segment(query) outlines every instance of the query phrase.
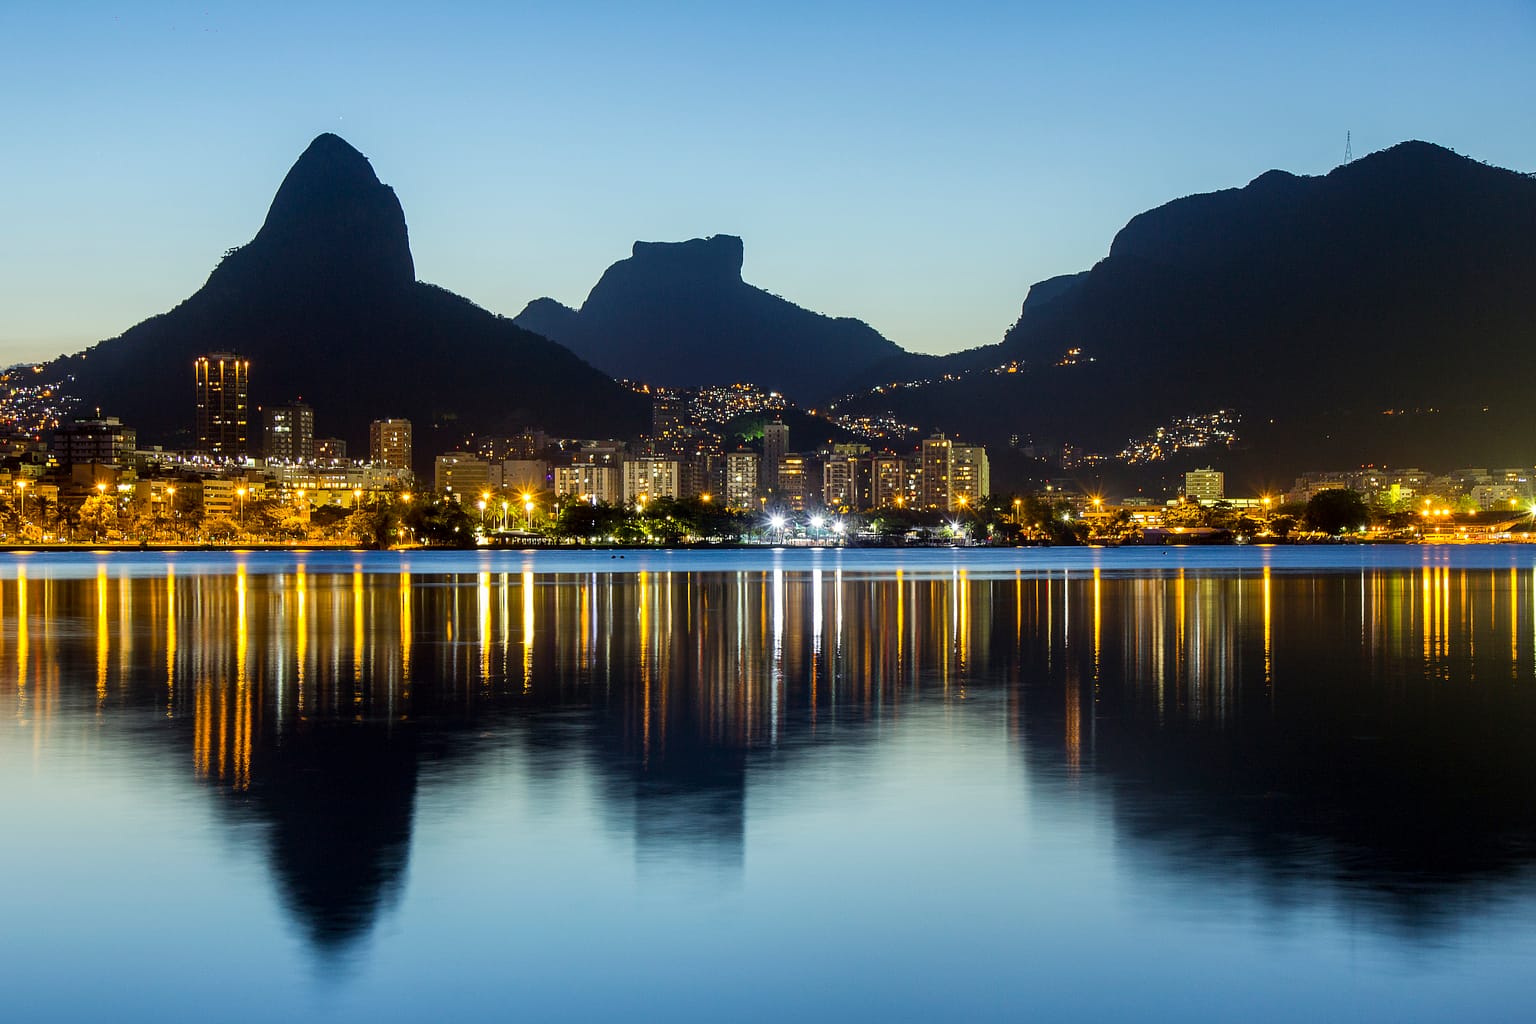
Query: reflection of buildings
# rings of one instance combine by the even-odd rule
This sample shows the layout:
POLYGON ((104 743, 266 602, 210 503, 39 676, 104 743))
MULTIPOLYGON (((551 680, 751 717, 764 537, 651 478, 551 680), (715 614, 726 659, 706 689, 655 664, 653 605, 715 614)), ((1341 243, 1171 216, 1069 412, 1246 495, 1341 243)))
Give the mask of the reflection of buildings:
POLYGON ((164 735, 186 744, 188 768, 232 809, 269 825, 271 863, 284 901, 319 946, 335 947, 364 934, 403 884, 421 762, 461 767, 493 737, 515 736, 599 773, 605 816, 633 831, 638 856, 740 868, 753 773, 783 771, 825 741, 861 742, 925 704, 948 707, 987 687, 1005 693, 1009 728, 1038 776, 1103 787, 1116 795, 1116 819, 1129 840, 1158 844, 1171 835, 1208 871, 1275 870, 1294 848, 1352 850, 1350 862, 1284 863, 1314 883, 1343 877, 1360 891, 1385 891, 1409 872, 1439 872, 1445 884, 1518 866, 1536 838, 1536 812, 1526 798, 1536 778, 1523 744, 1536 707, 1527 695, 1536 660, 1536 578, 1530 570, 1385 572, 1355 576, 1023 574, 978 579, 965 573, 877 576, 828 568, 717 573, 560 573, 539 575, 514 569, 443 575, 291 571, 279 574, 120 576, 122 560, 106 559, 84 580, 27 578, 0 581, 0 710, 40 731, 62 716, 150 709, 174 723, 164 735), (570 729, 571 716, 527 713, 574 708, 591 728, 570 729))
POLYGON ((0 583, 0 701, 37 729, 61 715, 153 709, 179 726, 167 734, 187 743, 188 768, 237 815, 252 815, 268 827, 271 863, 284 902, 319 947, 337 948, 364 935, 401 886, 410 844, 419 762, 461 758, 488 724, 551 733, 539 742, 570 743, 572 735, 555 725, 506 713, 545 708, 585 708, 599 727, 583 736, 603 777, 608 816, 630 823, 639 857, 702 859, 732 871, 740 869, 750 751, 814 735, 823 723, 878 721, 930 690, 958 694, 988 630, 986 602, 971 604, 982 586, 957 578, 846 582, 837 572, 535 576, 522 572, 486 572, 425 582, 411 574, 289 573, 131 577, 107 558, 84 580, 20 578, 0 583))
POLYGON ((1180 573, 1128 579, 1023 580, 1016 607, 1017 675, 1035 683, 1009 690, 1011 727, 1038 779, 1084 779, 1113 796, 1116 825, 1142 858, 1163 858, 1178 877, 1265 878, 1286 903, 1342 896, 1407 927, 1423 927, 1461 904, 1461 887, 1523 870, 1536 836, 1536 812, 1528 798, 1536 773, 1526 753, 1536 702, 1510 696, 1536 672, 1536 574, 1529 570, 1462 571, 1429 564, 1419 571, 1345 574, 1212 576, 1180 573))

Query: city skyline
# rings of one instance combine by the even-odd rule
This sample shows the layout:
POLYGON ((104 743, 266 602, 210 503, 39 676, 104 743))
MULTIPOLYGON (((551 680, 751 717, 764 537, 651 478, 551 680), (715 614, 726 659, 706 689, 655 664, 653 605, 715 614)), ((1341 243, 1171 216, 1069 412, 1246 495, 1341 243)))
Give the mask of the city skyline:
POLYGON ((1304 10, 1275 25, 1202 4, 1150 18, 972 7, 970 19, 904 11, 878 22, 863 8, 842 6, 818 18, 814 34, 780 12, 625 14, 483 13, 423 22, 395 9, 373 10, 360 33, 356 11, 309 15, 285 33, 255 16, 165 4, 150 13, 14 11, 0 16, 7 37, 19 41, 3 80, 33 97, 16 118, 10 167, 17 185, 0 204, 11 243, 0 257, 7 322, 0 334, 0 362, 43 359, 103 340, 168 307, 203 280, 216 254, 245 241, 287 158, 319 130, 337 130, 370 156, 407 206, 420 275, 508 316, 541 294, 578 305, 597 273, 635 242, 740 233, 751 245, 746 276, 815 310, 862 318, 905 348, 945 352, 997 340, 1033 282, 1093 265, 1129 216, 1180 195, 1241 185, 1271 167, 1317 175, 1341 162, 1348 130, 1356 156, 1416 137, 1516 170, 1536 165, 1519 109, 1534 83, 1528 60, 1536 19, 1525 4, 1495 3, 1457 14, 1371 5, 1344 12, 1304 10), (408 94, 380 74, 392 59, 444 71, 410 77, 408 94), (276 88, 266 70, 275 56, 302 70, 276 88), (541 39, 506 63, 495 40, 541 39), (71 83, 37 94, 36 80, 71 83), (204 84, 190 101, 186 81, 204 84))

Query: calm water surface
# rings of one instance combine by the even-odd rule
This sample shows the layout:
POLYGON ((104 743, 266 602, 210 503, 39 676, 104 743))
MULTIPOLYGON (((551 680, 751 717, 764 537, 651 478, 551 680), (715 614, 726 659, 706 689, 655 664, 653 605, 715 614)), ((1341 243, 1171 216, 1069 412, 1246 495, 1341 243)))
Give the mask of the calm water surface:
POLYGON ((1536 546, 1123 551, 0 555, 0 971, 8 1020, 850 1019, 1529 1020, 1536 926, 1536 546))

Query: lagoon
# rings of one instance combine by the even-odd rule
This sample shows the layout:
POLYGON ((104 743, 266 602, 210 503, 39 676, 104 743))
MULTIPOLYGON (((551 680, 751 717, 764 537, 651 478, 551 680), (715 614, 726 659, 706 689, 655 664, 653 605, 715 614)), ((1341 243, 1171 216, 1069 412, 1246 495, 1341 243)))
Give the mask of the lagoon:
POLYGON ((11 892, 0 935, 12 1010, 20 1019, 404 1020, 502 1016, 689 1020, 1066 1018, 1493 1020, 1523 1017, 1536 941, 1536 547, 1362 547, 1133 549, 11 554, 0 556, 0 866, 11 892))

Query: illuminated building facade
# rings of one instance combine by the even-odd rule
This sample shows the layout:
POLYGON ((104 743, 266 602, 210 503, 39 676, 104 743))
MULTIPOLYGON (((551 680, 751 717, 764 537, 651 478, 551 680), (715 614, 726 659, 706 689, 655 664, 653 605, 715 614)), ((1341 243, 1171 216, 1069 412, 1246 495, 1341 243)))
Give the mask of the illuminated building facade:
POLYGON ((451 452, 436 456, 434 468, 434 488, 441 492, 447 492, 473 499, 490 486, 490 463, 467 452, 451 452))
POLYGON ((787 455, 780 459, 778 467, 778 498, 783 508, 796 512, 804 511, 807 507, 812 494, 807 460, 801 455, 787 455))
POLYGON ((757 507, 759 458, 756 453, 744 451, 728 453, 725 458, 724 499, 728 507, 742 509, 752 509, 757 507))
POLYGON ((951 506, 950 484, 952 469, 953 444, 942 434, 937 434, 922 441, 920 459, 920 504, 923 508, 948 510, 951 506))
POLYGON ((871 490, 870 501, 873 508, 890 508, 906 504, 905 481, 907 460, 897 456, 875 456, 871 461, 871 490))
POLYGON ((1185 474, 1185 494, 1186 498, 1198 501, 1203 504, 1211 504, 1224 499, 1224 473, 1208 467, 1190 471, 1185 474))
POLYGON ((114 465, 131 456, 136 446, 136 432, 134 428, 123 426, 117 417, 77 420, 55 431, 52 446, 55 457, 64 466, 91 463, 114 465))
POLYGON ((677 498, 679 494, 679 464, 676 460, 644 458, 625 461, 622 467, 623 490, 622 495, 624 502, 636 501, 642 497, 649 501, 658 498, 677 498))
POLYGON ((299 402, 288 405, 276 406, 263 410, 263 452, 267 458, 291 461, 305 461, 313 457, 314 448, 313 425, 313 409, 306 404, 299 402))
POLYGON ((248 407, 249 361, 230 353, 212 353, 198 358, 194 365, 196 388, 196 446, 198 451, 217 458, 240 458, 248 454, 248 407))
POLYGON ((571 497, 592 504, 617 504, 621 498, 619 470, 614 466, 582 461, 569 466, 562 466, 554 468, 554 486, 557 497, 571 497))
POLYGON ((317 460, 343 460, 347 458, 348 448, 344 439, 336 438, 316 438, 313 443, 313 457, 317 460))
POLYGON ((954 444, 951 449, 950 492, 949 509, 974 508, 980 499, 987 497, 990 493, 990 472, 988 458, 984 446, 954 444))
POLYGON ((383 465, 403 476, 410 476, 412 465, 412 426, 410 420, 398 418, 374 420, 370 425, 370 460, 383 465))

